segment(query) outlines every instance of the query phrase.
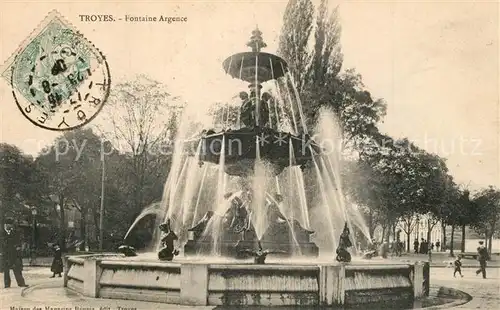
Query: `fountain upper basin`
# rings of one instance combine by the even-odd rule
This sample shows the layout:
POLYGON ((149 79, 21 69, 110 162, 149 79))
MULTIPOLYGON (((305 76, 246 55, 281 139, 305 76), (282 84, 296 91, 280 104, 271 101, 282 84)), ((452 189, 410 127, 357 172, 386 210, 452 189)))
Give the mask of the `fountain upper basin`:
POLYGON ((290 165, 304 165, 315 156, 321 153, 321 148, 307 136, 302 137, 279 131, 266 127, 260 127, 246 128, 235 130, 216 132, 209 131, 199 138, 185 142, 185 147, 188 154, 195 156, 199 149, 199 160, 202 162, 208 162, 220 165, 222 153, 224 156, 224 170, 227 174, 237 176, 243 176, 252 175, 258 153, 263 161, 273 165, 273 174, 276 175, 280 174, 284 168, 290 165))

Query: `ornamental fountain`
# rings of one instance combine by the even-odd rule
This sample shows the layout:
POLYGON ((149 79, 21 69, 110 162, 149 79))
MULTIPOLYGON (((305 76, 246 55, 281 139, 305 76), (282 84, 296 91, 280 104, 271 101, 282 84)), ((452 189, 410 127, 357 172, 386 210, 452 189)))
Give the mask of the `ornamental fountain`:
POLYGON ((232 55, 223 62, 223 70, 233 78, 248 83, 248 91, 241 91, 233 104, 221 108, 218 125, 191 133, 181 123, 170 170, 161 202, 147 208, 136 220, 127 234, 133 233, 134 227, 145 218, 154 216, 157 228, 153 237, 154 250, 149 253, 139 253, 129 245, 120 246, 119 255, 103 256, 67 257, 66 262, 65 287, 93 297, 130 299, 189 305, 240 306, 350 306, 384 301, 396 301, 405 307, 416 299, 429 295, 429 267, 424 264, 391 264, 351 260, 350 248, 356 244, 352 232, 357 229, 370 241, 369 235, 358 211, 346 202, 340 180, 340 152, 322 147, 322 143, 339 139, 338 130, 331 114, 326 113, 319 119, 314 140, 308 132, 300 98, 286 61, 278 56, 260 51, 266 46, 257 28, 247 44, 252 50, 232 55), (311 194, 305 191, 305 182, 315 191, 311 194))
POLYGON ((221 202, 216 208, 220 210, 222 214, 216 214, 211 210, 193 227, 189 229, 190 237, 184 248, 184 255, 215 254, 233 257, 245 257, 244 253, 260 246, 273 249, 289 256, 300 253, 309 256, 317 257, 319 253, 318 247, 310 241, 311 230, 305 229, 298 220, 291 215, 287 218, 280 209, 287 208, 283 206, 282 187, 279 176, 285 168, 292 170, 306 164, 321 153, 321 148, 306 133, 294 134, 282 130, 277 100, 267 92, 262 92, 262 84, 274 82, 286 75, 288 71, 287 63, 281 57, 260 51, 266 46, 262 38, 262 34, 258 29, 253 31, 248 45, 252 51, 232 55, 223 62, 224 71, 231 76, 248 83, 249 93, 242 91, 239 96, 241 100, 238 121, 232 128, 225 128, 219 131, 206 130, 200 135, 185 143, 185 150, 189 156, 194 156, 202 167, 205 163, 216 165, 220 172, 226 173, 221 179, 219 194, 224 193, 225 201, 218 197, 221 202), (238 182, 236 193, 226 192, 226 181, 230 177, 238 182), (269 187, 260 186, 273 178, 274 193, 269 193, 269 187))

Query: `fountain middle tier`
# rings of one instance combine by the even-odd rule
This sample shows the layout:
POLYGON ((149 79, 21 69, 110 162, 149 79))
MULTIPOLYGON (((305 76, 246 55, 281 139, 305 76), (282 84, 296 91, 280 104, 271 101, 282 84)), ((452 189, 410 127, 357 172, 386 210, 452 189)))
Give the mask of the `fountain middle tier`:
POLYGON ((224 154, 224 172, 230 175, 237 176, 248 176, 254 174, 255 161, 259 158, 272 167, 271 172, 274 175, 278 175, 287 167, 291 165, 295 166, 303 166, 314 157, 321 154, 321 147, 305 134, 301 136, 294 135, 286 132, 282 132, 266 127, 246 127, 236 130, 231 130, 216 132, 212 130, 204 131, 199 137, 186 141, 184 145, 186 151, 188 155, 193 156, 199 155, 200 163, 207 162, 216 164, 220 163, 221 154, 224 154))
POLYGON ((230 206, 223 215, 219 215, 209 210, 205 215, 195 226, 188 230, 189 234, 188 240, 184 247, 184 256, 205 255, 218 255, 236 258, 247 258, 252 251, 265 250, 278 256, 293 256, 297 255, 318 257, 319 248, 310 240, 310 235, 315 232, 303 228, 297 220, 287 219, 281 212, 278 205, 282 200, 280 195, 271 196, 267 193, 265 218, 267 223, 263 235, 259 239, 254 226, 256 215, 251 206, 252 195, 247 191, 243 190, 235 194, 230 193, 225 197, 229 199, 230 206))

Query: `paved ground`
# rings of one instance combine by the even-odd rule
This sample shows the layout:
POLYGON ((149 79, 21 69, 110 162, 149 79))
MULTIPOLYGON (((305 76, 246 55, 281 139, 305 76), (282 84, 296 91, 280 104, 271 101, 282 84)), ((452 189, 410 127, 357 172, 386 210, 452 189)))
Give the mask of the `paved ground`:
MULTIPOLYGON (((152 309, 181 310, 194 309, 196 308, 190 307, 124 300, 94 299, 83 297, 77 294, 69 292, 63 288, 63 282, 62 278, 50 278, 51 274, 49 268, 39 267, 25 267, 23 273, 27 283, 31 286, 23 290, 17 286, 12 273, 11 276, 13 282, 11 287, 7 289, 0 287, 0 310, 64 310, 147 310, 152 309)), ((198 307, 195 309, 213 309, 213 307, 198 307)))
MULTIPOLYGON (((431 266, 436 267, 445 267, 448 262, 457 259, 449 256, 449 253, 441 252, 436 252, 431 254, 431 266)), ((406 260, 412 262, 419 260, 429 261, 429 255, 419 254, 406 254, 399 257, 394 257, 391 259, 395 259, 406 260)), ((466 258, 462 259, 462 267, 474 267, 478 266, 477 260, 466 258)), ((493 255, 488 263, 488 266, 493 267, 500 267, 500 256, 496 255, 493 255)), ((455 252, 455 256, 461 253, 459 252, 455 252)))
MULTIPOLYGON (((67 308, 74 310, 117 310, 138 309, 194 309, 196 308, 143 302, 116 300, 94 299, 85 298, 62 289, 62 278, 51 279, 49 269, 41 267, 25 267, 24 273, 26 280, 30 287, 23 291, 13 283, 13 287, 6 289, 0 288, 0 309, 19 310, 34 310, 38 307, 42 310, 51 310, 67 308)), ((473 300, 457 309, 498 309, 500 304, 500 268, 488 268, 488 279, 483 279, 475 275, 475 268, 463 268, 464 278, 453 278, 453 268, 433 268, 431 272, 431 285, 450 287, 463 291, 473 296, 473 300)), ((195 309, 214 309, 211 307, 199 307, 195 309)))
POLYGON ((431 268, 431 285, 436 285, 450 287, 467 293, 473 297, 471 301, 454 309, 488 309, 495 310, 500 308, 500 268, 487 268, 487 280, 475 275, 476 268, 463 268, 463 278, 453 278, 453 268, 431 268))

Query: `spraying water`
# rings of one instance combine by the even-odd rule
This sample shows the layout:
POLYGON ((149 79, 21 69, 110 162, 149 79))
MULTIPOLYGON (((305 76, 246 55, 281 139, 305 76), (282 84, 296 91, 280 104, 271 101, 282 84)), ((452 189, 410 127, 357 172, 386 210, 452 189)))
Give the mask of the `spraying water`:
MULTIPOLYGON (((164 194, 160 204, 162 221, 169 219, 182 244, 197 245, 196 253, 215 256, 225 255, 241 246, 254 247, 257 240, 259 246, 278 247, 287 251, 293 257, 308 254, 318 256, 317 246, 309 240, 311 234, 325 254, 334 252, 345 222, 351 231, 358 229, 369 239, 368 229, 359 210, 347 200, 342 187, 341 170, 342 157, 340 144, 342 136, 334 114, 327 110, 321 111, 312 141, 309 136, 300 96, 285 61, 272 54, 259 54, 260 48, 266 45, 261 42, 260 32, 256 29, 251 38, 253 53, 240 53, 232 56, 223 63, 226 72, 236 78, 249 82, 250 95, 240 91, 241 107, 236 117, 230 117, 234 111, 234 100, 221 108, 219 115, 214 115, 220 122, 206 122, 213 126, 191 139, 187 120, 182 121, 177 135, 170 172, 164 187, 164 194)), ((352 243, 357 244, 351 235, 352 243)))

